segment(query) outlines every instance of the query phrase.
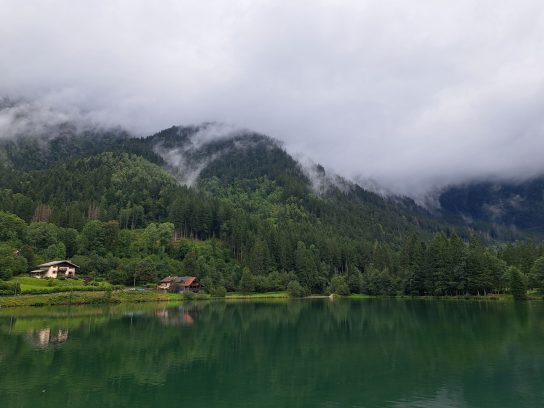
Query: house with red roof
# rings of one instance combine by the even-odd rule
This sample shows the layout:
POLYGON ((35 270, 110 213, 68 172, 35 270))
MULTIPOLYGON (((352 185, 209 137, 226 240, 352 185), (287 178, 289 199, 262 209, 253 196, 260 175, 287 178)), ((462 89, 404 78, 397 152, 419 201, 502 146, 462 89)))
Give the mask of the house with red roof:
POLYGON ((175 292, 179 293, 188 292, 198 292, 202 290, 202 286, 197 278, 192 276, 167 276, 158 283, 157 289, 169 292, 175 292))

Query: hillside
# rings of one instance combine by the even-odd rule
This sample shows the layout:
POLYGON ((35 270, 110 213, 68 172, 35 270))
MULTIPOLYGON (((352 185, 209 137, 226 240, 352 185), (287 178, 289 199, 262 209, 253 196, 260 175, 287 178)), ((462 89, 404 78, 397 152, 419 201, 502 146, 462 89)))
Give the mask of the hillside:
POLYGON ((455 222, 487 228, 493 236, 510 239, 525 235, 539 237, 544 236, 544 178, 537 178, 522 182, 482 182, 453 186, 442 192, 439 198, 440 205, 445 215, 455 222))
POLYGON ((181 273, 199 276, 210 291, 261 291, 299 288, 299 293, 343 292, 433 294, 475 293, 504 290, 506 264, 521 266, 526 274, 544 250, 536 245, 519 258, 517 246, 507 252, 484 247, 477 239, 463 243, 458 236, 468 241, 476 224, 466 227, 454 219, 433 215, 407 198, 384 198, 326 171, 318 165, 306 169, 286 152, 277 140, 250 131, 226 130, 216 124, 187 127, 172 127, 148 137, 134 138, 120 130, 80 130, 68 124, 49 129, 46 136, 27 134, 0 142, 0 226, 0 255, 4 261, 0 274, 5 277, 24 272, 46 259, 69 257, 82 266, 82 272, 106 278, 113 283, 152 283, 162 276, 181 273), (445 265, 459 265, 454 270, 445 265))

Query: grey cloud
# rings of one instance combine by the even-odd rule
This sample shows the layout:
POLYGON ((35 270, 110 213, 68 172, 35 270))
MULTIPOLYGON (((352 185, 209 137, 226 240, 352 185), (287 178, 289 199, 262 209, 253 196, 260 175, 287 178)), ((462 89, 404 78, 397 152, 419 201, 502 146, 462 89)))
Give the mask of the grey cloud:
MULTIPOLYGON (((22 96, 54 110, 78 115, 94 123, 118 124, 140 135, 149 134, 171 125, 218 121, 268 134, 284 141, 288 150, 308 156, 345 176, 361 180, 380 189, 420 197, 444 185, 474 179, 531 177, 544 171, 541 155, 544 147, 544 5, 538 0, 481 0, 386 2, 375 0, 316 1, 203 0, 150 2, 141 0, 78 2, 59 0, 34 3, 0 0, 0 95, 22 96)), ((0 126, 8 120, 0 117, 0 126)))
POLYGON ((71 126, 75 126, 75 131, 82 131, 93 128, 99 127, 102 125, 93 123, 91 118, 76 109, 64 110, 55 109, 41 102, 22 100, 15 100, 4 98, 0 100, 0 140, 28 136, 44 138, 51 135, 51 131, 69 123, 71 126))
POLYGON ((191 135, 184 145, 173 149, 167 148, 161 143, 154 145, 154 152, 161 156, 167 165, 180 182, 190 186, 195 184, 200 174, 206 167, 209 163, 217 159, 223 152, 214 153, 211 157, 207 155, 203 158, 198 154, 200 149, 209 142, 238 136, 241 130, 230 125, 214 123, 208 123, 202 125, 197 132, 191 135))

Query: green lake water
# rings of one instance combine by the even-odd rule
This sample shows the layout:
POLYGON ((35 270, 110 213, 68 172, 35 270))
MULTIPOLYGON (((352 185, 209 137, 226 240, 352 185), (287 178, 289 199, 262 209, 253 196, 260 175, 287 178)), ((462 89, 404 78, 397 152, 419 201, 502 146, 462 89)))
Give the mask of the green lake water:
POLYGON ((544 407, 544 303, 384 300, 317 300, 264 302, 205 302, 169 307, 157 305, 127 305, 107 308, 85 307, 0 310, 0 408, 97 407, 328 407, 544 407))

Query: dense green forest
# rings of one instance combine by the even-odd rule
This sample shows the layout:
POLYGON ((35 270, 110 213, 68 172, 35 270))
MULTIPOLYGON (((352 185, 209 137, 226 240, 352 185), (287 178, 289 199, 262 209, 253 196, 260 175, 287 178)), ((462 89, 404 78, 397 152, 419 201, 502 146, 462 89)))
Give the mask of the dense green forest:
POLYGON ((384 198, 337 177, 328 177, 323 168, 303 169, 274 139, 246 132, 202 142, 198 140, 200 127, 174 127, 145 138, 131 138, 123 131, 78 132, 66 126, 47 138, 22 137, 0 142, 0 278, 5 279, 24 273, 44 261, 68 258, 81 267, 81 273, 109 280, 114 284, 153 283, 165 275, 198 275, 208 292, 220 295, 227 291, 258 292, 286 290, 298 295, 313 293, 364 293, 382 295, 451 295, 505 293, 514 287, 544 289, 544 245, 530 241, 504 244, 485 231, 457 224, 431 213, 405 198, 384 198), (185 184, 189 173, 193 174, 191 187, 185 184))

